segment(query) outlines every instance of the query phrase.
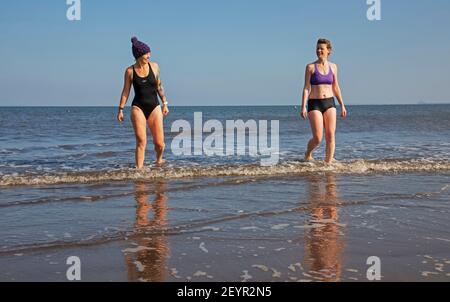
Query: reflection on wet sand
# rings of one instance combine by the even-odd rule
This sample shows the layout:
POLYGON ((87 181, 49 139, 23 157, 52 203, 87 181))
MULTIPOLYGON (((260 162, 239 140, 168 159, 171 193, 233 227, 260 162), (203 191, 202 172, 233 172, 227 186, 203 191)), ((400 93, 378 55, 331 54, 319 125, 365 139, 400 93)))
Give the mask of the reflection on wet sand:
POLYGON ((342 227, 338 223, 338 208, 339 202, 335 176, 334 174, 312 176, 307 178, 308 188, 307 195, 309 199, 310 213, 312 218, 310 222, 315 226, 307 230, 305 234, 305 253, 304 260, 305 268, 320 281, 339 281, 341 277, 342 265, 342 255, 344 247, 342 232, 342 227))
POLYGON ((146 235, 141 235, 133 240, 137 245, 135 250, 131 252, 125 252, 125 257, 128 270, 128 281, 163 281, 166 279, 167 265, 166 263, 169 256, 169 248, 166 236, 163 234, 162 229, 166 225, 167 205, 167 198, 165 194, 166 186, 164 182, 149 183, 140 181, 135 182, 135 198, 137 205, 135 226, 138 231, 145 231, 146 235), (150 203, 150 197, 154 195, 153 203, 150 203))

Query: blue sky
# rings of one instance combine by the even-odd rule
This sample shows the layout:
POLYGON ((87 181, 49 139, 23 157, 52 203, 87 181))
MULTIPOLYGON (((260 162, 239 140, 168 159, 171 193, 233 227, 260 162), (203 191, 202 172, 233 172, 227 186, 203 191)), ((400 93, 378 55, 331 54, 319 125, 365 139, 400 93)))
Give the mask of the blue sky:
MULTIPOLYGON (((334 0, 309 1, 297 0, 266 1, 262 0, 201 0, 127 1, 81 0, 81 21, 70 21, 66 19, 67 0, 35 1, 2 1, 0 13, 0 81, 1 85, 0 106, 56 106, 117 106, 123 84, 124 69, 133 63, 130 39, 133 34, 152 47, 152 59, 159 63, 169 102, 173 105, 299 105, 305 64, 315 60, 315 43, 320 36, 333 41, 334 51, 330 60, 339 66, 342 91, 346 104, 398 104, 423 102, 450 103, 448 84, 450 77, 450 0, 418 1, 394 0, 381 0, 382 21, 369 22, 366 17, 368 6, 365 0, 338 1, 334 0)), ((127 104, 131 103, 132 94, 127 104)))

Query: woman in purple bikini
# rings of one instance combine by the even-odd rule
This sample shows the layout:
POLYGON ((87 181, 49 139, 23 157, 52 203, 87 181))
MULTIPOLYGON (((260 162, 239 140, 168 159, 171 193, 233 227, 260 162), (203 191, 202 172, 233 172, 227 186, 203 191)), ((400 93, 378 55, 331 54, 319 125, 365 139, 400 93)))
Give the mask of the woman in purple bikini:
POLYGON ((334 97, 336 97, 341 107, 341 115, 344 119, 347 114, 338 81, 338 74, 337 65, 328 61, 328 58, 331 53, 332 48, 330 40, 325 39, 318 39, 316 51, 318 60, 306 66, 304 87, 303 91, 302 102, 301 116, 305 119, 309 117, 313 137, 309 140, 304 160, 309 161, 313 160, 312 153, 322 140, 323 134, 323 128, 325 128, 326 150, 326 154, 325 163, 329 164, 333 161, 335 148, 336 108, 334 97))

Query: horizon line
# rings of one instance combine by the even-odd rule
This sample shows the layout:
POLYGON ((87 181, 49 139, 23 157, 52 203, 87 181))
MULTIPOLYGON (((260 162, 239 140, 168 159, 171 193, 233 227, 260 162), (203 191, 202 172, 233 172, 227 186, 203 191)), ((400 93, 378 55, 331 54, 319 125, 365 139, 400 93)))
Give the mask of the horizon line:
MULTIPOLYGON (((168 107, 282 107, 289 107, 287 106, 294 107, 299 107, 302 105, 286 104, 275 105, 253 104, 243 104, 239 105, 172 105, 168 107)), ((2 107, 103 107, 107 108, 114 107, 119 107, 116 105, 0 105, 0 109, 2 107)), ((435 105, 450 105, 450 101, 445 103, 405 103, 383 104, 347 104, 344 106, 393 106, 406 105, 412 106, 435 105)), ((126 107, 132 107, 131 106, 124 106, 126 107)))

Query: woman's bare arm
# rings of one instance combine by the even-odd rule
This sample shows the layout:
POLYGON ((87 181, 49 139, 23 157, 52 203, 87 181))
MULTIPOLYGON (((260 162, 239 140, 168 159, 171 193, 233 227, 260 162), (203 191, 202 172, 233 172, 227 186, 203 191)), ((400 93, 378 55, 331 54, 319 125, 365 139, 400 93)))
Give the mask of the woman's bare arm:
POLYGON ((335 95, 341 107, 345 106, 344 105, 340 87, 339 85, 338 76, 338 68, 336 64, 334 64, 334 79, 332 87, 334 95, 335 95))
POLYGON ((131 87, 132 79, 132 72, 131 68, 127 68, 124 75, 124 84, 119 105, 120 108, 123 108, 125 105, 128 99, 131 87))
POLYGON ((306 102, 309 96, 309 94, 311 90, 310 77, 311 79, 311 66, 309 63, 306 67, 305 71, 305 75, 304 78, 305 78, 303 90, 302 99, 302 108, 306 107, 306 102))
POLYGON ((155 64, 157 68, 156 81, 157 79, 157 88, 158 94, 163 104, 163 105, 167 103, 164 87, 161 80, 160 75, 160 71, 159 67, 157 63, 155 63, 155 64))
POLYGON ((342 96, 341 91, 339 84, 338 77, 338 69, 336 64, 334 64, 334 81, 332 86, 333 92, 337 99, 341 107, 341 115, 344 119, 347 115, 347 113, 342 96))

